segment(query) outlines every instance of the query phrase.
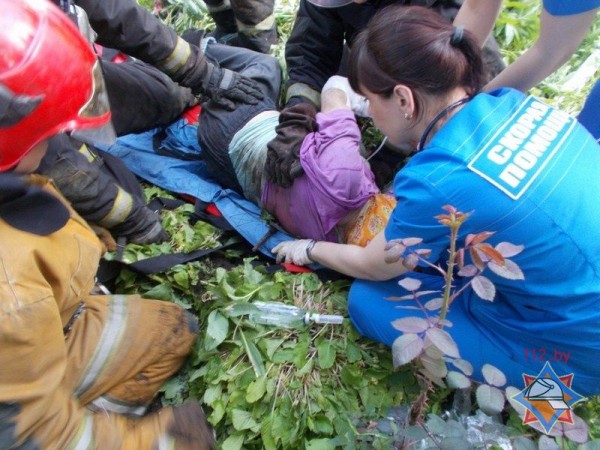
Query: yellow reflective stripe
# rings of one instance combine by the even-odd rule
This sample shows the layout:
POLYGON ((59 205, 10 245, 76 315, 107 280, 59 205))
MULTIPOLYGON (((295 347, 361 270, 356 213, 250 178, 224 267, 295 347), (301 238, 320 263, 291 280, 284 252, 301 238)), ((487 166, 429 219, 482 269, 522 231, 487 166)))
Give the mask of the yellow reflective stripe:
POLYGON ((111 228, 125 221, 131 212, 133 207, 133 197, 126 191, 122 188, 117 186, 117 193, 112 207, 108 214, 99 221, 99 225, 100 225, 106 228, 111 228))
POLYGON ((79 397, 87 391, 99 378, 110 362, 113 356, 120 347, 122 338, 127 325, 128 313, 128 304, 124 296, 120 295, 116 295, 111 297, 109 304, 109 310, 104 327, 97 346, 93 355, 84 371, 75 391, 76 396, 79 397))
POLYGON ((83 144, 79 149, 78 151, 89 161, 87 162, 92 162, 96 159, 95 155, 91 152, 85 144, 83 144))
POLYGON ((304 83, 293 83, 288 89, 286 95, 286 103, 291 98, 295 96, 300 96, 306 98, 312 101, 319 109, 321 104, 321 96, 319 92, 304 83))
POLYGON ((96 412, 104 411, 108 411, 119 414, 138 416, 142 416, 146 413, 147 407, 143 405, 142 406, 116 400, 107 396, 100 396, 92 401, 87 407, 96 412))
POLYGON ((257 31, 255 32, 271 30, 275 24, 275 16, 272 14, 264 19, 264 20, 258 23, 253 25, 245 24, 236 19, 236 25, 239 31, 245 31, 247 35, 250 31, 257 31))
POLYGON ((182 68, 187 61, 191 53, 190 45, 185 41, 182 38, 178 37, 176 46, 172 53, 166 58, 158 63, 157 66, 162 70, 170 74, 178 73, 176 72, 182 68))
POLYGON ((93 424, 91 416, 89 414, 85 414, 82 420, 76 436, 71 442, 69 446, 69 450, 90 450, 94 448, 93 431, 93 424))

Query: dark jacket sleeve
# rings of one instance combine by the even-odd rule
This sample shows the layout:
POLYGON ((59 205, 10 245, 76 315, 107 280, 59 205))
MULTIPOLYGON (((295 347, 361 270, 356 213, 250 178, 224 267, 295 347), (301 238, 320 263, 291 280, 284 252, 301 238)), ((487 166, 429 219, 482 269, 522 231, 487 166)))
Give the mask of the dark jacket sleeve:
POLYGON ((285 48, 285 55, 289 80, 286 88, 298 83, 305 84, 319 92, 328 78, 336 73, 341 61, 344 42, 344 25, 337 9, 328 9, 315 7, 306 0, 301 0, 295 22, 285 48))
POLYGON ((350 44, 358 32, 364 28, 369 20, 376 12, 380 2, 360 4, 353 3, 339 8, 322 8, 314 6, 306 0, 301 0, 296 19, 285 49, 285 55, 288 74, 288 82, 286 87, 288 91, 288 98, 294 95, 297 85, 304 85, 314 90, 318 95, 328 78, 338 73, 342 60, 343 50, 345 42, 350 44))
POLYGON ((345 42, 350 47, 359 32, 364 29, 369 21, 378 10, 393 4, 413 4, 433 8, 449 19, 453 18, 463 0, 370 0, 363 4, 352 3, 346 6, 337 8, 322 8, 314 6, 306 0, 301 0, 294 25, 286 45, 285 54, 288 76, 286 101, 288 107, 298 102, 288 101, 295 96, 304 96, 318 107, 320 102, 320 92, 327 79, 339 72, 345 42), (314 91, 308 93, 306 88, 314 91))
POLYGON ((194 87, 200 83, 200 78, 204 75, 201 71, 203 65, 204 55, 197 46, 191 45, 179 37, 174 30, 167 26, 147 10, 137 4, 135 0, 74 0, 87 14, 91 25, 98 36, 97 41, 100 45, 116 49, 154 66, 171 76, 174 80, 185 86, 194 87))

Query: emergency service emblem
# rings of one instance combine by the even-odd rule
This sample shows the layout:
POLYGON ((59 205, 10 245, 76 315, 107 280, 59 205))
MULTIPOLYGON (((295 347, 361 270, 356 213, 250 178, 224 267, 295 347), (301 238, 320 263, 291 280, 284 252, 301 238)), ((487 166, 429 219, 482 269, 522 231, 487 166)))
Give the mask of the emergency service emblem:
POLYGON ((574 424, 572 409, 575 404, 586 399, 571 388, 575 375, 571 374, 560 376, 555 373, 549 362, 546 362, 541 371, 536 375, 522 374, 526 387, 512 398, 526 408, 526 413, 523 419, 524 424, 540 423, 546 433, 550 432, 553 426, 558 422, 574 424))
POLYGON ((501 126, 499 130, 486 145, 473 159, 468 165, 468 168, 491 183, 513 199, 519 199, 527 189, 543 171, 545 167, 553 157, 575 127, 576 121, 566 113, 553 109, 530 95, 520 106, 507 122, 501 126))

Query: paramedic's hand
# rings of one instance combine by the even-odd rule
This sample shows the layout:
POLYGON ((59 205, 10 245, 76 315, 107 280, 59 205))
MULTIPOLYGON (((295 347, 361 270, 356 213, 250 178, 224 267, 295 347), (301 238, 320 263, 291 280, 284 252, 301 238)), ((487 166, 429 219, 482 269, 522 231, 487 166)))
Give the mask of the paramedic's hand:
POLYGON ((276 253, 276 262, 279 263, 283 262, 288 263, 292 263, 298 265, 307 265, 313 263, 313 262, 310 258, 307 250, 311 244, 314 245, 314 241, 309 239, 300 239, 302 240, 286 241, 280 243, 272 249, 272 253, 276 253))
POLYGON ((218 67, 209 63, 207 69, 206 73, 201 84, 202 89, 214 102, 230 111, 235 109, 236 103, 241 103, 254 105, 258 103, 264 96, 260 89, 258 84, 253 80, 230 70, 218 67))

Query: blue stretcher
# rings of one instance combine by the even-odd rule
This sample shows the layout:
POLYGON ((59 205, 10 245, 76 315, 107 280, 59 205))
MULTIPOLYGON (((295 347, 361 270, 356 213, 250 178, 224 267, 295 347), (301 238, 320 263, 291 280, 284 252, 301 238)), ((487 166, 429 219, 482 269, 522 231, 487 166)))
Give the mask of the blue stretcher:
MULTIPOLYGON (((132 172, 141 178, 172 193, 193 197, 207 203, 213 203, 224 217, 238 233, 253 246, 257 245, 270 230, 269 224, 262 217, 260 208, 233 191, 220 186, 217 181, 210 177, 203 161, 199 159, 201 152, 197 137, 197 124, 191 124, 183 117, 167 127, 161 127, 138 134, 132 134, 121 137, 111 146, 97 146, 102 150, 120 158, 132 172)), ((280 242, 295 238, 284 232, 271 230, 272 234, 257 248, 261 253, 274 259, 271 249, 280 242)))

